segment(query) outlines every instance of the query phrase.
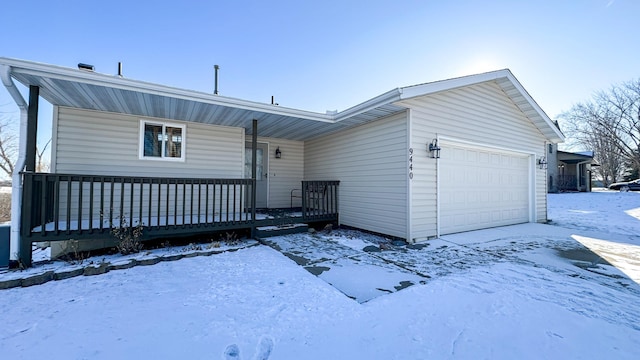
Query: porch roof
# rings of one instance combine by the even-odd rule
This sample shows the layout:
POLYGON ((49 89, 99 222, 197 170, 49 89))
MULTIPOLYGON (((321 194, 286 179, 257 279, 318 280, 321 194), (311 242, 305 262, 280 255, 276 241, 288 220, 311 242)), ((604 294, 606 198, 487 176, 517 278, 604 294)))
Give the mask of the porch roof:
POLYGON ((575 164, 587 162, 591 162, 591 164, 598 166, 594 161, 592 154, 580 153, 575 153, 562 151, 558 150, 557 155, 558 160, 566 164, 575 164))
POLYGON ((560 131, 532 99, 508 69, 413 86, 397 88, 343 111, 333 114, 318 113, 200 92, 176 88, 83 70, 9 58, 0 58, 0 64, 10 69, 10 75, 25 86, 40 86, 40 95, 53 105, 128 114, 144 117, 153 117, 244 128, 247 134, 252 134, 252 119, 259 120, 259 136, 300 140, 307 140, 355 126, 406 110, 398 101, 494 80, 533 123, 550 141, 557 142, 564 139, 560 131))

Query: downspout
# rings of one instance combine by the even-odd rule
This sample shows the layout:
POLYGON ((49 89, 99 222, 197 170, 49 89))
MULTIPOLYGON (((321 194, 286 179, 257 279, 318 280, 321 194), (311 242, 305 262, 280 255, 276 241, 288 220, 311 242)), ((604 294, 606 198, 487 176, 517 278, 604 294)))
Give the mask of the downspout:
POLYGON ((12 176, 11 221, 10 252, 10 262, 17 262, 20 249, 20 223, 22 206, 21 202, 23 186, 20 173, 24 168, 26 160, 27 127, 28 111, 28 105, 15 85, 11 77, 11 67, 7 65, 0 65, 0 76, 4 85, 20 110, 20 125, 18 158, 12 176))

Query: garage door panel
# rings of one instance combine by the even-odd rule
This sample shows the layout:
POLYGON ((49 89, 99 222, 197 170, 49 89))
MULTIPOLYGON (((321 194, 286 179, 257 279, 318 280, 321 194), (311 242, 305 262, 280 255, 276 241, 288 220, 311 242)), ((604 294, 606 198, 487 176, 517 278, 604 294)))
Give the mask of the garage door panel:
POLYGON ((528 176, 530 163, 528 156, 485 148, 470 147, 460 144, 444 144, 440 160, 440 222, 441 234, 451 233, 528 222, 529 218, 529 181, 528 176))

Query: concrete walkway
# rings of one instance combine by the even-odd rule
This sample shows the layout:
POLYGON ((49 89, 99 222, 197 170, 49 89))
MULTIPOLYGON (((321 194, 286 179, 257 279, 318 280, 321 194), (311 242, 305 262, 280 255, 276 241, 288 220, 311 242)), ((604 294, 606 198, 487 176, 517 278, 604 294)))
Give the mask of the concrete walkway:
POLYGON ((468 271, 480 267, 489 267, 497 263, 509 262, 543 268, 572 277, 584 270, 602 275, 602 281, 607 283, 614 277, 620 286, 637 288, 637 284, 620 272, 605 259, 571 237, 570 231, 549 225, 535 224, 524 224, 449 235, 417 245, 409 245, 382 237, 351 230, 297 234, 266 238, 262 242, 281 252, 307 270, 333 286, 350 298, 363 303, 382 295, 396 292, 413 285, 425 283, 435 278, 468 271))
POLYGON ((413 270, 407 269, 381 256, 382 251, 421 251, 422 245, 409 250, 406 246, 393 246, 390 241, 384 241, 379 244, 373 241, 367 244, 362 242, 363 233, 358 233, 352 244, 336 241, 348 235, 348 231, 339 230, 331 234, 324 232, 311 234, 307 233, 273 237, 263 239, 263 243, 279 251, 313 274, 324 280, 349 297, 361 303, 368 301, 381 295, 395 292, 415 284, 425 283, 430 277, 413 270))

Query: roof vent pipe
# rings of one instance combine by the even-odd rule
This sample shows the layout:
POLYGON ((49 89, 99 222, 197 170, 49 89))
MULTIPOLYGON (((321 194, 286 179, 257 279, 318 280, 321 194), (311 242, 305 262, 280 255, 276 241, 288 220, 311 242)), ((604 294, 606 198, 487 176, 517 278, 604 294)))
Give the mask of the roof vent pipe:
POLYGON ((214 65, 215 75, 214 91, 214 95, 218 95, 218 79, 219 65, 214 65))
POLYGON ((122 72, 122 62, 118 62, 118 75, 119 77, 123 77, 122 72))
POLYGON ((91 71, 93 72, 95 69, 96 68, 92 65, 82 63, 78 63, 78 69, 82 70, 91 71))

